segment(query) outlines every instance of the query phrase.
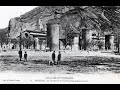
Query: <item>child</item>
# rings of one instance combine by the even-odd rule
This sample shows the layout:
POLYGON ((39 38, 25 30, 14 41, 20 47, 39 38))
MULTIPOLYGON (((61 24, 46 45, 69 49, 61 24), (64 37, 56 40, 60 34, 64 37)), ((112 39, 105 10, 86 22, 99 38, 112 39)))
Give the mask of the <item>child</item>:
POLYGON ((27 60, 27 52, 25 50, 24 59, 26 62, 27 60))

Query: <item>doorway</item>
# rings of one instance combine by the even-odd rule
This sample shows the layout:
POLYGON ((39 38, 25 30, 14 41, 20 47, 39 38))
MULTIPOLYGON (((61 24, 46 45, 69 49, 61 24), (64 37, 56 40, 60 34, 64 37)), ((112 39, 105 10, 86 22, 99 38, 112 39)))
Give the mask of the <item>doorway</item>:
POLYGON ((111 35, 105 35, 105 48, 106 50, 110 50, 111 49, 110 36, 111 35))

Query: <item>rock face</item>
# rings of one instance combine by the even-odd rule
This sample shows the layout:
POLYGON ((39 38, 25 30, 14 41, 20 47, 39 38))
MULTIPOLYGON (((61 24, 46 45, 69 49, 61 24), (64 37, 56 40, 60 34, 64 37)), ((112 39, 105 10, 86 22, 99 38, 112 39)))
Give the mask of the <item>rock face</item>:
POLYGON ((21 31, 20 28, 21 23, 16 20, 16 18, 14 18, 10 20, 9 23, 10 27, 9 25, 10 29, 10 33, 9 34, 11 38, 15 38, 17 35, 18 37, 18 35, 20 32, 21 31))
POLYGON ((7 44, 7 42, 8 38, 7 40, 8 32, 8 28, 3 28, 5 29, 0 29, 0 47, 4 46, 3 45, 3 44, 7 44))
POLYGON ((47 37, 48 37, 47 41, 50 41, 46 43, 51 43, 50 45, 48 44, 48 46, 50 46, 52 50, 58 50, 60 45, 65 47, 66 49, 66 43, 72 46, 74 43, 75 50, 79 49, 78 48, 78 45, 83 47, 84 46, 85 51, 88 44, 90 45, 90 43, 92 39, 92 34, 95 30, 96 31, 100 34, 101 34, 101 31, 105 32, 104 28, 108 29, 109 28, 111 24, 108 22, 110 22, 107 18, 105 14, 102 10, 101 8, 92 6, 53 6, 40 6, 36 8, 24 14, 19 17, 14 18, 10 20, 9 24, 10 32, 9 34, 11 38, 15 38, 19 36, 21 31, 22 32, 23 32, 27 30, 30 31, 42 31, 46 32, 47 30, 47 37), (48 33, 51 33, 51 35, 48 35, 48 33), (60 39, 60 43, 59 41, 60 39), (60 28, 57 28, 58 27, 60 28), (82 39, 83 38, 85 39, 82 39), (54 47, 56 48, 53 48, 54 47))
POLYGON ((9 23, 10 29, 10 36, 11 38, 15 38, 20 35, 20 32, 22 31, 29 30, 33 30, 31 31, 36 30, 45 30, 45 26, 44 26, 47 22, 49 20, 54 18, 55 16, 56 11, 60 13, 65 13, 63 12, 70 11, 68 10, 75 8, 72 6, 40 6, 28 12, 23 15, 22 15, 19 17, 11 19, 9 23))
MULTIPOLYGON (((22 15, 19 17, 11 19, 9 24, 10 28, 10 37, 13 38, 17 37, 20 33, 22 29, 22 31, 29 30, 45 30, 45 26, 48 21, 57 17, 59 17, 62 15, 64 16, 61 19, 61 23, 62 21, 61 25, 64 27, 66 24, 70 24, 67 22, 73 23, 69 26, 73 28, 71 29, 77 30, 71 25, 73 24, 75 24, 73 25, 77 27, 81 24, 81 26, 85 26, 84 24, 80 23, 80 18, 81 18, 79 14, 76 15, 75 12, 77 11, 73 10, 77 8, 77 6, 40 6, 36 8, 28 12, 23 15, 22 15), (63 15, 63 13, 65 13, 66 11, 67 13, 63 15), (58 14, 59 13, 60 13, 62 14, 58 14), (71 18, 71 22, 70 20, 71 18), (71 15, 72 14, 74 15, 71 15)), ((92 18, 96 17, 94 13, 90 13, 92 12, 96 12, 93 7, 89 7, 87 8, 83 6, 80 7, 85 8, 86 8, 87 12, 88 11, 87 13, 83 11, 81 14, 83 15, 81 16, 87 16, 92 18)), ((90 23, 85 25, 87 25, 87 28, 89 24, 90 27, 92 27, 94 23, 92 22, 88 19, 89 20, 85 19, 87 20, 85 21, 90 23)), ((98 15, 98 12, 100 12, 99 14, 101 13, 99 10, 97 13, 98 15)), ((98 27, 97 24, 96 27, 98 27)))

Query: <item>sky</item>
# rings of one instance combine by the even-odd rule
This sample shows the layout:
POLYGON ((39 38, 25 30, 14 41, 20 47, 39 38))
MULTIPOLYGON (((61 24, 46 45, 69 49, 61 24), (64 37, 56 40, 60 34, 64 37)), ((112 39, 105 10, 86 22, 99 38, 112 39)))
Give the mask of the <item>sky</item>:
POLYGON ((35 8, 36 7, 38 6, 0 6, 0 29, 2 29, 8 27, 9 20, 12 18, 17 17, 18 17, 23 14, 35 8))

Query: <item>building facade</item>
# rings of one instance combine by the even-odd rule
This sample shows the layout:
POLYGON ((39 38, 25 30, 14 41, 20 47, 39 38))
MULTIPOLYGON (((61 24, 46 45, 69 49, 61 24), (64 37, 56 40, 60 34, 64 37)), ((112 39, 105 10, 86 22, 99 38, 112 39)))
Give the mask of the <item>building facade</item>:
MULTIPOLYGON (((77 14, 75 10, 69 11, 68 9, 66 12, 49 15, 45 17, 45 13, 43 16, 43 18, 41 15, 37 15, 40 17, 35 20, 30 22, 25 23, 20 27, 21 24, 14 19, 12 22, 14 22, 13 28, 11 34, 12 37, 14 33, 15 34, 15 38, 18 37, 18 42, 19 40, 20 32, 22 32, 22 37, 27 41, 22 44, 22 47, 27 49, 42 50, 46 50, 47 47, 48 49, 49 47, 50 51, 67 50, 75 51, 84 50, 110 50, 112 51, 117 50, 117 46, 115 42, 115 38, 114 34, 111 33, 98 31, 98 30, 89 26, 85 26, 85 25, 81 23, 81 19, 78 13, 77 14), (30 46, 25 46, 27 45, 24 43, 26 43, 30 46), (30 41, 32 42, 29 42, 30 41)), ((19 48, 19 44, 18 43, 17 48, 19 48)), ((92 23, 90 22, 89 22, 87 23, 92 23)), ((48 15, 48 12, 47 13, 48 15)))
POLYGON ((114 34, 102 33, 96 31, 98 30, 85 29, 84 29, 80 32, 72 33, 74 32, 69 32, 65 33, 64 31, 64 35, 61 35, 63 33, 60 33, 61 30, 59 24, 57 23, 52 23, 47 26, 49 27, 47 35, 48 39, 47 38, 48 42, 48 47, 52 50, 50 51, 66 50, 76 51, 83 50, 94 50, 92 51, 101 50, 109 50, 113 51, 117 50, 117 47, 115 41, 115 36, 114 34), (62 38, 60 37, 62 36, 62 38))

